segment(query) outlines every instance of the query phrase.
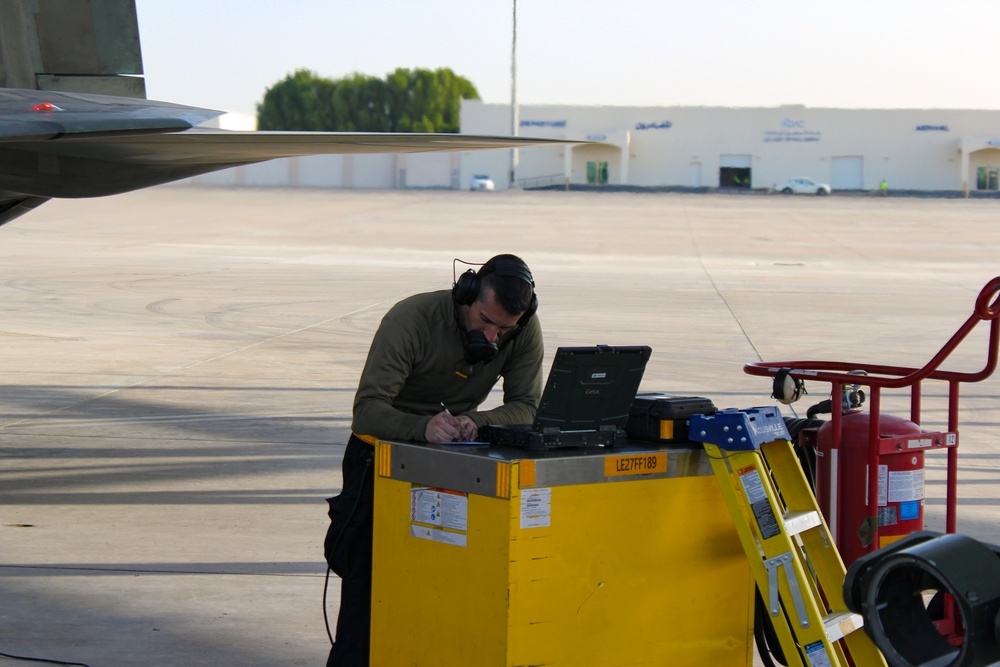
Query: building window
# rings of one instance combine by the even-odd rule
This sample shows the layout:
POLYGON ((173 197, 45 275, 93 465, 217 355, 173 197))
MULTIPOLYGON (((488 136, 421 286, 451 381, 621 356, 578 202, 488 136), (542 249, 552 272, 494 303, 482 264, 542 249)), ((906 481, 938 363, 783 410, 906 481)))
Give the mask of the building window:
POLYGON ((1000 190, 1000 168, 992 167, 978 167, 977 172, 977 189, 982 190, 1000 190))
POLYGON ((587 183, 591 185, 608 185, 608 162, 587 161, 587 183))

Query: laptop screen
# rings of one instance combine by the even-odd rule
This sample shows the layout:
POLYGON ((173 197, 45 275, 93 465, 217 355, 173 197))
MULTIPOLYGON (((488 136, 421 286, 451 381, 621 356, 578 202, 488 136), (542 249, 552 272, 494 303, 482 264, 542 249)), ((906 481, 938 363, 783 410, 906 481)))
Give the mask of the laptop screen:
POLYGON ((591 347, 561 347, 557 349, 533 425, 536 431, 548 427, 556 427, 563 431, 572 430, 595 430, 608 425, 624 428, 651 352, 649 346, 595 346, 591 347))

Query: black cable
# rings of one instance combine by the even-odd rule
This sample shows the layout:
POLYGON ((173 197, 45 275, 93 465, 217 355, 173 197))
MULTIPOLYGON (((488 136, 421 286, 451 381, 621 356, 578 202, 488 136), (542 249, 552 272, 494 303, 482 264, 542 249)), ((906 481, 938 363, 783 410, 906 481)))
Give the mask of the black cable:
POLYGON ((788 664, 769 615, 768 610, 763 601, 759 587, 755 587, 754 638, 758 654, 765 667, 776 667, 775 662, 786 667, 788 664))
POLYGON ((326 630, 331 646, 335 643, 330 628, 327 606, 327 598, 331 569, 328 563, 328 568, 326 572, 323 594, 322 600, 323 604, 323 616, 326 630))
POLYGON ((805 429, 821 428, 827 421, 810 417, 806 418, 796 418, 786 417, 782 418, 790 435, 790 440, 794 446, 793 450, 796 455, 812 491, 816 493, 817 460, 815 447, 799 445, 799 435, 805 429))
POLYGON ((69 662, 50 659, 36 658, 23 656, 19 656, 0 652, 0 657, 18 660, 34 662, 38 662, 50 664, 61 665, 72 667, 90 667, 87 664, 78 662, 69 662))

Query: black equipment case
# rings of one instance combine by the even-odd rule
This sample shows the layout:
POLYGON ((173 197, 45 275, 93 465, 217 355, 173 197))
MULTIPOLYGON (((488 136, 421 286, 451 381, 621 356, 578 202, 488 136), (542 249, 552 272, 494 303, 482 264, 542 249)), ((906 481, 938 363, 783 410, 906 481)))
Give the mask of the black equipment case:
POLYGON ((689 416, 696 414, 711 415, 718 411, 710 399, 701 397, 679 397, 661 393, 638 393, 633 401, 626 427, 626 433, 630 439, 657 442, 685 442, 689 440, 689 416))

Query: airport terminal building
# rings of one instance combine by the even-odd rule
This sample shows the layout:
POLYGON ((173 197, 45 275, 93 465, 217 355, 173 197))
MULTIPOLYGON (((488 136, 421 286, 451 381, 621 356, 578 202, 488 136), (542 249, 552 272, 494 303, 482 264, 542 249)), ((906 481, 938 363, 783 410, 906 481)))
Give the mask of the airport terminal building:
MULTIPOLYGON (((766 108, 690 107, 600 107, 524 105, 519 108, 519 135, 590 141, 586 144, 545 146, 518 150, 515 187, 585 187, 764 191, 793 177, 808 177, 840 191, 875 191, 885 179, 891 192, 927 192, 1000 196, 1000 110, 895 110, 810 108, 797 105, 766 108)), ((188 179, 195 184, 373 189, 466 189, 474 174, 487 174, 500 190, 511 187, 511 150, 379 155, 335 155, 293 158, 246 166, 188 179)), ((510 135, 511 107, 466 100, 461 107, 461 131, 465 134, 510 135)))
MULTIPOLYGON (((593 107, 524 105, 519 110, 519 134, 526 136, 585 139, 595 143, 570 147, 545 147, 519 151, 515 180, 519 186, 560 183, 658 188, 732 188, 767 189, 792 177, 806 176, 841 190, 877 190, 883 178, 891 189, 930 191, 997 191, 1000 187, 1000 110, 893 110, 810 108, 796 105, 767 108, 684 107, 593 107)), ((510 134, 510 106, 465 100, 462 107, 461 132, 473 134, 510 134)), ((490 173, 499 188, 509 186, 510 158, 505 152, 464 153, 462 183, 476 173, 490 173)))

